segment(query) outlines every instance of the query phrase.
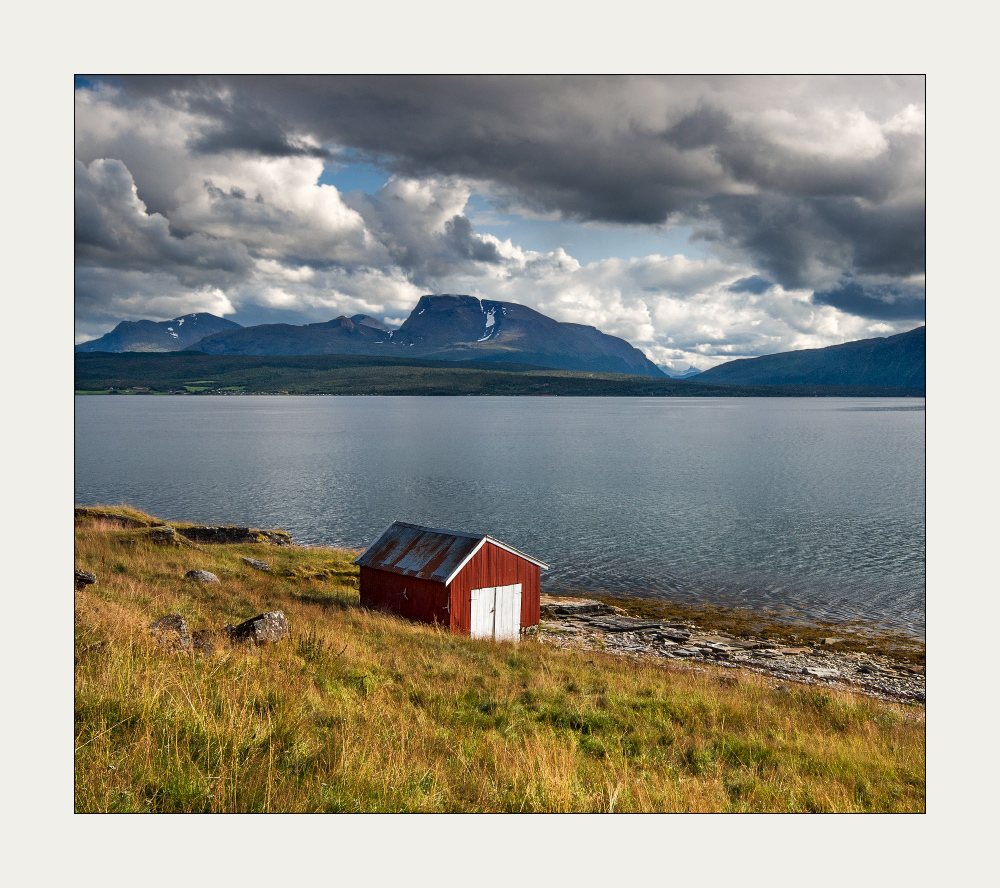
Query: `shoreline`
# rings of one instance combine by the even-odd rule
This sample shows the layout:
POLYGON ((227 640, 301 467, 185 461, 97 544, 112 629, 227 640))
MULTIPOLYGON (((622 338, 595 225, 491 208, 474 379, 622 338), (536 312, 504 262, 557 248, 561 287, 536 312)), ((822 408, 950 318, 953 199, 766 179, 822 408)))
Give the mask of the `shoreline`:
MULTIPOLYGON (((644 603, 644 599, 613 598, 624 606, 607 603, 610 596, 571 597, 543 595, 537 639, 558 649, 592 651, 648 662, 698 670, 699 665, 711 665, 723 669, 744 670, 784 682, 832 687, 896 703, 925 705, 924 644, 916 642, 901 648, 899 635, 852 632, 857 626, 826 623, 808 638, 790 630, 803 628, 750 612, 734 616, 767 627, 756 632, 733 627, 732 613, 723 608, 704 609, 680 619, 642 618, 626 605, 644 603), (706 618, 706 609, 723 619, 706 618)), ((780 682, 774 690, 792 691, 780 682)))
MULTIPOLYGON (((759 673, 783 681, 825 685, 861 693, 889 701, 921 704, 925 703, 925 646, 923 640, 859 621, 843 622, 783 618, 780 614, 728 606, 685 603, 607 593, 577 592, 575 596, 541 593, 540 624, 521 631, 553 647, 595 651, 663 664, 672 663, 693 668, 704 664, 759 673)), ((113 523, 118 528, 150 534, 170 528, 175 543, 200 550, 198 543, 267 543, 278 548, 337 552, 355 556, 360 549, 295 544, 286 532, 233 526, 204 526, 180 522, 166 522, 124 504, 75 506, 75 521, 96 519, 113 523)))

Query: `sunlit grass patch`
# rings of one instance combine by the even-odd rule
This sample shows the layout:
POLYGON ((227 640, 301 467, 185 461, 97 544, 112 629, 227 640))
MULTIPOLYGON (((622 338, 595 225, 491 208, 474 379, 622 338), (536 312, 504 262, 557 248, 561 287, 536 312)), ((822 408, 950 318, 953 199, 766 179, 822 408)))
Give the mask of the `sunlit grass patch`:
POLYGON ((155 527, 160 521, 121 505, 77 520, 76 565, 97 574, 99 582, 75 593, 75 687, 76 808, 80 811, 236 812, 499 811, 920 811, 925 806, 923 712, 835 690, 803 686, 779 695, 762 676, 636 663, 598 652, 559 651, 529 638, 518 644, 478 641, 360 608, 352 552, 258 544, 169 546, 141 538, 133 545, 119 542, 128 532, 109 512, 155 527), (147 626, 167 613, 182 613, 191 631, 224 626, 276 608, 285 611, 291 636, 271 648, 217 645, 211 654, 174 652, 156 643, 147 626), (184 578, 190 568, 212 571, 222 583, 205 587, 184 578), (242 557, 268 562, 272 572, 255 571, 242 557))

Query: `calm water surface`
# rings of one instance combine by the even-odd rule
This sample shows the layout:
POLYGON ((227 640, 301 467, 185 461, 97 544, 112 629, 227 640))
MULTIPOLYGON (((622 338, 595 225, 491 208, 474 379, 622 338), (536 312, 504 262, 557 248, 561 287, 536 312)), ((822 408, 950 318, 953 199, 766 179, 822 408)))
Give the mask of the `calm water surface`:
POLYGON ((719 399, 84 396, 76 397, 75 501, 81 504, 128 503, 165 519, 282 527, 300 543, 364 548, 395 518, 443 528, 489 533, 551 564, 543 574, 543 591, 606 590, 760 607, 791 607, 813 617, 869 619, 921 634, 924 628, 924 400, 918 399, 719 399))

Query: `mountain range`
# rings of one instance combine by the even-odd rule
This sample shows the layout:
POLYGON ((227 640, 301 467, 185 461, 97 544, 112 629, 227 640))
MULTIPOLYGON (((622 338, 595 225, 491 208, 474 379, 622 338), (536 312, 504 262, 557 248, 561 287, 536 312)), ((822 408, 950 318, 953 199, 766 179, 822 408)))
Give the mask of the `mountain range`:
POLYGON ((907 332, 887 337, 859 340, 818 349, 807 349, 731 361, 702 372, 697 378, 698 383, 783 385, 796 384, 822 385, 926 387, 925 326, 920 326, 907 332))
POLYGON ((925 327, 888 337, 860 340, 824 348, 800 350, 731 361, 700 373, 693 368, 679 372, 655 366, 642 352, 625 341, 588 326, 556 321, 521 304, 479 299, 468 295, 423 295, 398 330, 364 313, 306 325, 268 324, 245 327, 207 313, 190 314, 167 321, 123 321, 105 336, 75 346, 76 352, 156 352, 189 351, 221 356, 277 356, 350 355, 442 361, 529 365, 549 369, 634 375, 730 385, 808 385, 925 387, 925 327))
POLYGON ((682 371, 677 371, 665 365, 658 365, 663 372, 669 377, 673 379, 689 379, 703 372, 692 366, 690 364, 687 369, 682 371))
POLYGON ((210 331, 202 327, 201 336, 181 342, 177 322, 124 322, 102 338, 77 345, 75 351, 148 351, 191 350, 213 355, 287 356, 343 354, 459 361, 518 363, 554 369, 664 377, 664 373, 639 350, 623 340, 589 326, 559 322, 518 303, 483 300, 468 295, 423 295, 401 327, 395 330, 368 315, 342 316, 327 322, 303 325, 269 324, 246 327, 209 315, 198 315, 225 325, 210 331))

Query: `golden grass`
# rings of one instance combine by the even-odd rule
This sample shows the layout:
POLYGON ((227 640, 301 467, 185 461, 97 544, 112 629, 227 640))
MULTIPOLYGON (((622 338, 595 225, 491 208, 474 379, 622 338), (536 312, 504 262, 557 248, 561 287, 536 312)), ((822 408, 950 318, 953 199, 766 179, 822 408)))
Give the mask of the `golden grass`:
POLYGON ((260 546, 203 546, 204 551, 157 545, 89 517, 77 522, 77 566, 98 573, 98 584, 76 593, 76 807, 78 811, 242 812, 495 811, 922 811, 924 807, 924 711, 812 686, 779 693, 765 677, 732 671, 639 664, 607 655, 556 650, 535 641, 497 644, 465 638, 358 607, 353 552, 260 546), (170 612, 182 612, 191 630, 217 628, 274 608, 285 611, 292 637, 270 648, 221 647, 207 656, 167 652, 149 635, 148 623, 170 612), (222 583, 201 587, 182 578, 193 567, 213 571, 222 583), (271 562, 271 575, 242 565, 241 554, 271 562))

